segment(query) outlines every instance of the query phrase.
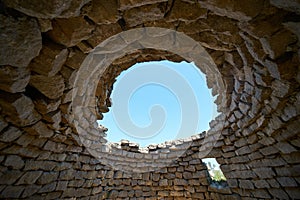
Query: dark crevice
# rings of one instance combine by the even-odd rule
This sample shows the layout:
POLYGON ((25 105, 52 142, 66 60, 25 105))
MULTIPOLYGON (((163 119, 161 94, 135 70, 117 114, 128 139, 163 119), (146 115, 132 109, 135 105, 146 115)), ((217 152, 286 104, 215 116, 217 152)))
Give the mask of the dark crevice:
POLYGON ((126 22, 123 17, 121 18, 116 22, 120 25, 120 26, 123 31, 125 31, 127 29, 126 26, 126 22))
POLYGON ((87 16, 84 16, 84 20, 88 22, 89 25, 96 25, 96 23, 91 19, 87 16))
POLYGON ((165 18, 169 16, 174 5, 174 0, 168 0, 168 1, 165 7, 165 11, 164 18, 165 18))

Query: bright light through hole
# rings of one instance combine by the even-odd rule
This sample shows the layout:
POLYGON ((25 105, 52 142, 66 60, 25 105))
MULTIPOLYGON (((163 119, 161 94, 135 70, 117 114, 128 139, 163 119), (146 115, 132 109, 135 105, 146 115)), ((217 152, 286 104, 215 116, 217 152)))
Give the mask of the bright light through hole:
MULTIPOLYGON (((151 144, 159 144, 167 141, 185 138, 209 130, 209 122, 217 116, 217 107, 214 103, 215 99, 211 94, 211 90, 207 87, 205 75, 192 63, 183 62, 177 63, 166 61, 156 61, 154 62, 137 63, 119 75, 113 86, 113 90, 111 95, 112 105, 109 112, 103 114, 104 118, 99 123, 108 128, 106 139, 110 142, 118 142, 123 139, 138 143, 141 147, 145 147, 151 144), (149 68, 149 65, 154 65, 159 64, 168 67, 178 74, 191 88, 197 103, 199 114, 197 115, 198 121, 196 130, 192 132, 187 129, 182 131, 179 138, 177 133, 182 125, 182 111, 181 98, 185 98, 176 94, 165 85, 154 82, 137 86, 135 90, 128 99, 122 96, 125 90, 120 91, 120 83, 128 74, 133 73, 135 69, 149 68), (161 127, 154 130, 155 134, 150 134, 152 130, 142 131, 138 133, 128 134, 119 127, 114 116, 120 114, 121 110, 115 110, 117 104, 122 101, 126 101, 128 106, 128 112, 133 124, 141 128, 151 125, 151 116, 159 120, 161 127), (156 105, 160 106, 156 109, 154 109, 156 105)), ((170 74, 158 73, 154 73, 142 74, 150 80, 152 75, 154 80, 158 75, 162 80, 171 79, 170 74)), ((175 90, 184 92, 181 87, 180 80, 175 79, 170 81, 170 84, 174 84, 175 90)), ((140 76, 127 80, 126 84, 129 84, 137 79, 144 79, 140 76)), ((184 116, 188 118, 193 116, 184 116)), ((186 121, 192 121, 192 118, 186 121)), ((192 110, 197 108, 190 108, 192 110)))
POLYGON ((215 158, 204 158, 206 159, 202 159, 202 160, 206 165, 208 169, 210 175, 212 179, 218 181, 222 180, 226 180, 225 175, 224 177, 222 170, 221 172, 220 166, 216 160, 215 158))

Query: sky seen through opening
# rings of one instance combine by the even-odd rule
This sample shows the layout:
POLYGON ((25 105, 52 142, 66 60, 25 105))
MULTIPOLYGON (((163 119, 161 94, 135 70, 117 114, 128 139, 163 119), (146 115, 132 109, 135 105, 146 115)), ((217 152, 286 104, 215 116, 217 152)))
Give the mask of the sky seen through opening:
POLYGON ((112 105, 109 112, 104 114, 104 119, 97 122, 108 128, 107 137, 108 142, 118 142, 123 139, 138 143, 141 147, 145 147, 151 144, 159 144, 168 141, 190 137, 192 135, 200 133, 209 129, 209 122, 217 116, 217 107, 214 103, 215 99, 211 94, 211 89, 208 89, 205 75, 192 63, 184 62, 177 63, 164 60, 166 61, 158 61, 139 63, 135 64, 127 70, 122 72, 117 78, 113 86, 113 90, 111 95, 112 105), (195 130, 189 127, 189 123, 197 122, 195 130), (128 108, 121 107, 119 105, 126 105, 128 108), (124 114, 123 118, 115 117, 124 114), (192 101, 194 98, 196 102, 196 106, 192 101), (154 123, 158 124, 155 126, 150 126, 154 123), (165 70, 157 70, 159 69, 167 69, 165 70), (133 133, 132 131, 138 131, 133 133))

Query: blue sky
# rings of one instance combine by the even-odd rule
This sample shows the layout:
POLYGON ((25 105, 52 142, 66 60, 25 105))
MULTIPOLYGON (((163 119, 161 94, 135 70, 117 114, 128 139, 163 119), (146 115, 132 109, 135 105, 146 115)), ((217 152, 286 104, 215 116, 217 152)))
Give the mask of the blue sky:
POLYGON ((165 141, 188 137, 209 129, 209 122, 217 115, 216 106, 214 103, 215 98, 211 96, 211 92, 207 87, 205 75, 192 63, 183 62, 179 63, 175 63, 168 61, 153 62, 138 63, 133 66, 119 75, 115 83, 111 97, 112 101, 112 106, 109 113, 104 113, 104 119, 97 122, 108 128, 107 137, 108 141, 113 142, 118 142, 122 139, 126 139, 140 144, 140 146, 144 147, 150 144, 157 144, 165 141))

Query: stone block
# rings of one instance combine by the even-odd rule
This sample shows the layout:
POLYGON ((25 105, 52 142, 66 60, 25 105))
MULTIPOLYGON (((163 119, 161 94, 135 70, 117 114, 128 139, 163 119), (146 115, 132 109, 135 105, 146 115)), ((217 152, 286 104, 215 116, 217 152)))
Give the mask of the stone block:
POLYGON ((1 193, 1 198, 5 198, 7 199, 14 198, 18 199, 24 190, 26 188, 23 186, 7 186, 1 193))
POLYGON ((49 140, 45 145, 44 148, 45 150, 49 150, 53 152, 60 153, 61 153, 65 150, 66 146, 65 144, 64 144, 53 142, 49 140))
POLYGON ((8 92, 15 93, 20 92, 24 92, 25 90, 25 88, 29 82, 30 76, 29 70, 26 68, 17 68, 9 66, 1 66, 0 69, 0 79, 1 77, 0 89, 5 91, 8 92))
POLYGON ((178 185, 187 186, 188 185, 188 181, 183 179, 175 179, 174 181, 174 185, 178 185))
POLYGON ((16 155, 8 155, 4 163, 4 165, 8 167, 12 167, 14 169, 20 169, 24 166, 24 162, 21 157, 20 157, 16 155))
POLYGON ((258 175, 256 176, 258 176, 263 179, 267 178, 271 178, 275 176, 275 175, 274 171, 270 168, 256 168, 252 170, 258 175))
POLYGON ((51 161, 46 160, 42 161, 31 160, 27 160, 25 164, 24 170, 39 170, 50 171, 54 169, 58 164, 58 163, 51 161))
POLYGON ((168 180, 166 179, 161 179, 159 182, 159 186, 168 186, 168 180))
POLYGON ((56 99, 62 96, 65 87, 64 80, 61 75, 57 75, 55 76, 49 77, 42 75, 33 75, 35 76, 31 76, 30 83, 28 83, 39 91, 44 95, 50 99, 56 99))
POLYGON ((259 153, 260 152, 265 156, 275 154, 279 152, 278 149, 273 146, 269 146, 261 149, 259 149, 259 153))
POLYGON ((290 154, 290 153, 298 151, 297 150, 297 149, 288 143, 286 142, 280 142, 276 144, 275 143, 275 147, 279 149, 282 153, 286 154, 290 154))
POLYGON ((43 173, 39 178, 37 181, 37 184, 41 184, 42 185, 50 183, 57 180, 59 173, 60 172, 43 172, 43 173))
POLYGON ((267 181, 265 180, 254 180, 253 182, 256 188, 270 188, 270 187, 267 181))
POLYGON ((25 172, 21 172, 18 170, 6 170, 8 171, 3 171, 0 175, 0 184, 3 185, 11 185, 15 183, 24 173, 25 172))
POLYGON ((91 35, 92 31, 94 30, 94 26, 90 25, 83 17, 72 17, 74 18, 62 19, 55 19, 52 23, 53 28, 52 30, 48 32, 49 37, 56 42, 65 46, 68 47, 74 46, 79 43, 83 40, 87 40, 91 35))
POLYGON ((244 163, 249 161, 249 160, 248 156, 237 156, 230 159, 233 163, 244 163))
POLYGON ((179 19, 183 21, 190 21, 196 20, 200 18, 204 18, 207 17, 207 10, 203 8, 202 9, 200 4, 195 2, 191 3, 192 2, 179 1, 175 1, 173 5, 169 14, 166 19, 168 21, 174 21, 179 19))
POLYGON ((161 197, 166 197, 170 195, 169 191, 158 191, 158 196, 161 197))
POLYGON ((22 134, 22 132, 17 128, 12 126, 11 125, 8 129, 0 134, 0 141, 5 142, 11 142, 15 140, 21 136, 22 134))
POLYGON ((245 138, 241 138, 235 142, 234 145, 234 146, 239 147, 245 146, 247 144, 247 140, 245 138))
POLYGON ((28 185, 27 187, 26 185, 24 192, 22 194, 22 198, 28 198, 32 197, 36 192, 37 194, 37 192, 41 187, 42 186, 34 185, 28 185))
POLYGON ((38 192, 41 193, 47 193, 51 192, 55 190, 57 182, 56 184, 56 182, 52 182, 52 183, 47 184, 43 186, 42 187, 38 192))
POLYGON ((117 22, 120 17, 119 15, 118 8, 118 2, 117 0, 105 1, 102 0, 98 1, 92 1, 90 5, 84 7, 83 10, 84 14, 86 15, 97 24, 109 24, 117 22))
POLYGON ((275 188, 271 188, 267 190, 269 191, 269 193, 274 197, 272 198, 285 199, 289 199, 289 197, 286 192, 281 189, 275 188))
POLYGON ((253 151, 248 147, 250 146, 244 146, 240 148, 235 151, 236 155, 243 155, 251 153, 253 151))
POLYGON ((259 189, 255 189, 251 191, 252 195, 257 198, 270 199, 271 197, 267 191, 268 190, 259 189))
POLYGON ((278 182, 279 182, 282 187, 297 187, 297 182, 291 177, 280 177, 276 178, 278 182))
POLYGON ((41 116, 35 111, 33 102, 30 98, 22 94, 16 94, 12 95, 7 93, 0 93, 0 105, 2 108, 2 112, 7 115, 6 120, 18 126, 28 126, 33 124, 40 120, 41 116))
POLYGON ((44 43, 39 55, 35 58, 33 60, 30 64, 29 67, 31 70, 41 75, 48 76, 53 76, 57 74, 60 71, 68 56, 68 50, 58 45, 55 45, 51 43, 44 43))
POLYGON ((272 188, 279 188, 280 186, 278 182, 277 183, 276 179, 268 179, 267 181, 271 187, 272 188))
POLYGON ((245 189, 254 189, 254 187, 251 181, 249 180, 239 180, 239 187, 245 189))
POLYGON ((39 26, 36 20, 32 18, 20 17, 18 19, 13 17, 9 17, 1 14, 0 17, 1 24, 0 27, 1 33, 0 31, 1 39, 0 44, 1 48, 0 59, 0 65, 9 65, 17 67, 25 67, 29 64, 32 59, 38 55, 42 46, 42 40, 41 33, 39 29, 39 26))
POLYGON ((68 169, 70 170, 65 170, 60 172, 59 179, 60 180, 70 180, 74 179, 75 173, 76 175, 76 171, 72 169, 68 169))
MULTIPOLYGON (((56 190, 61 191, 63 191, 67 189, 68 185, 68 181, 58 181, 57 183, 56 190)), ((100 188, 102 187, 97 187, 100 188)))
POLYGON ((48 129, 46 125, 42 122, 40 121, 31 127, 25 129, 27 132, 33 135, 35 135, 39 137, 40 138, 47 138, 51 137, 54 133, 52 130, 48 129))
POLYGON ((162 4, 151 4, 149 5, 145 5, 140 7, 136 7, 129 10, 126 10, 124 13, 124 18, 127 26, 133 27, 141 24, 144 22, 148 21, 153 21, 161 19, 164 17, 165 8, 160 5, 162 4))
POLYGON ((23 0, 4 0, 5 4, 9 7, 13 8, 27 15, 38 18, 50 18, 50 19, 58 17, 62 17, 64 18, 74 16, 78 16, 83 5, 84 5, 91 0, 79 0, 75 1, 69 0, 55 0, 50 2, 46 0, 37 1, 23 0))
POLYGON ((298 199, 300 194, 299 188, 297 187, 293 188, 286 188, 285 190, 288 195, 289 195, 290 199, 298 199))
POLYGON ((29 171, 27 172, 21 177, 17 183, 17 185, 24 184, 34 184, 39 177, 41 176, 42 172, 43 171, 29 171))
POLYGON ((288 45, 293 43, 297 41, 297 37, 293 34, 287 30, 283 30, 278 32, 277 32, 269 38, 263 38, 262 37, 261 42, 263 45, 264 50, 269 54, 270 58, 275 59, 284 54, 287 50, 288 45))

